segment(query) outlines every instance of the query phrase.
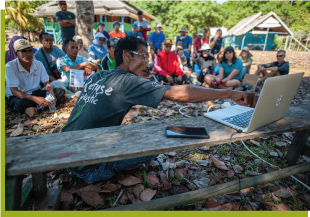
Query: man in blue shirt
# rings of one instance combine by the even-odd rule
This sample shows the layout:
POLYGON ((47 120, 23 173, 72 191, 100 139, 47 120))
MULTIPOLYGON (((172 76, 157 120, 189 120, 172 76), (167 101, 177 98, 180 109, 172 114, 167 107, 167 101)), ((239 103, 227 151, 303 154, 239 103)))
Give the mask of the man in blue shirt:
POLYGON ((165 35, 162 31, 162 25, 161 23, 157 23, 155 29, 156 31, 152 33, 151 34, 149 38, 149 44, 151 48, 151 50, 152 60, 154 61, 155 56, 158 52, 162 50, 162 44, 165 40, 165 35))
POLYGON ((59 1, 59 6, 61 9, 61 11, 58 11, 56 14, 56 20, 61 29, 61 34, 63 46, 62 48, 64 49, 64 42, 69 39, 72 39, 75 34, 75 29, 76 23, 75 19, 76 17, 74 13, 67 11, 67 5, 66 1, 62 0, 59 1))
POLYGON ((48 33, 44 32, 39 35, 39 39, 40 41, 43 46, 41 47, 40 48, 38 52, 36 52, 34 56, 36 60, 41 61, 44 66, 47 72, 49 77, 49 81, 51 82, 58 79, 59 77, 54 73, 58 73, 54 70, 57 69, 56 62, 57 59, 66 55, 64 51, 60 49, 56 46, 53 46, 53 41, 52 37, 48 33))
MULTIPOLYGON (((67 51, 67 55, 61 58, 58 58, 56 62, 57 64, 57 68, 62 74, 62 79, 68 88, 69 85, 68 85, 70 77, 70 71, 71 69, 84 70, 84 76, 88 76, 90 75, 92 71, 96 70, 97 66, 93 63, 89 62, 87 58, 81 56, 77 56, 78 51, 78 47, 77 43, 73 40, 69 40, 65 41, 64 46, 65 47, 67 51)), ((75 92, 81 89, 82 88, 74 88, 70 87, 69 89, 70 91, 75 92)))
POLYGON ((222 38, 222 30, 220 29, 219 28, 216 32, 216 33, 215 37, 211 39, 211 42, 209 46, 210 46, 211 50, 211 55, 213 55, 217 60, 217 56, 219 52, 223 52, 224 50, 224 46, 225 40, 226 39, 222 38))
POLYGON ((187 34, 187 28, 184 26, 182 26, 179 32, 180 32, 181 35, 179 36, 177 36, 176 41, 181 40, 182 40, 183 46, 184 51, 188 52, 190 56, 191 52, 191 50, 193 42, 192 37, 188 35, 187 34))
POLYGON ((127 36, 131 36, 143 39, 142 33, 138 31, 138 25, 135 23, 133 23, 132 26, 132 31, 129 31, 127 34, 127 36))

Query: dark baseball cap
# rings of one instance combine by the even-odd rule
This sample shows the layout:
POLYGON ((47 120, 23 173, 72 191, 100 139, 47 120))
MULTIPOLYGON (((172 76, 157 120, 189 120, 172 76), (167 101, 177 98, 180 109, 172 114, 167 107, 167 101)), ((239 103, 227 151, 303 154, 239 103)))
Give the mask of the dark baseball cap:
POLYGON ((143 15, 143 12, 142 11, 138 11, 137 14, 138 15, 143 15))
POLYGON ((114 37, 110 37, 112 38, 108 39, 107 44, 108 47, 116 47, 117 42, 118 44, 119 39, 114 37))

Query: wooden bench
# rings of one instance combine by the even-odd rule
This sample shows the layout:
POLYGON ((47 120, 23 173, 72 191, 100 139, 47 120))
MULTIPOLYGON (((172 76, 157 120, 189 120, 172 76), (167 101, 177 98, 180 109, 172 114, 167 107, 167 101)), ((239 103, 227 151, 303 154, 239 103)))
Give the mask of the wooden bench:
MULTIPOLYGON (((33 173, 33 196, 43 201, 46 194, 51 195, 57 200, 57 193, 46 189, 46 177, 44 172, 52 170, 76 166, 88 165, 97 163, 106 162, 164 153, 168 152, 201 147, 206 146, 208 147, 220 144, 228 143, 231 135, 235 130, 213 121, 204 117, 198 117, 194 118, 185 118, 169 121, 146 122, 141 124, 136 124, 69 132, 58 134, 51 134, 13 138, 6 139, 5 150, 6 184, 6 210, 13 210, 20 209, 21 199, 21 175, 28 173, 33 173), (206 127, 210 135, 210 139, 197 139, 165 138, 165 129, 167 125, 174 126, 206 127)), ((292 166, 294 164, 306 146, 306 142, 310 134, 310 104, 301 104, 290 107, 285 117, 278 121, 263 127, 253 132, 247 134, 245 133, 235 134, 231 141, 244 140, 292 131, 297 131, 286 156, 288 161, 292 166)), ((305 171, 310 171, 310 163, 296 172, 305 171)), ((56 208, 52 206, 46 209, 53 209, 56 208)), ((286 176, 292 175, 295 172, 292 172, 286 176)), ((266 183, 269 180, 264 179, 266 183)))
POLYGON ((250 50, 256 47, 260 47, 262 51, 264 47, 264 44, 247 44, 247 46, 248 46, 250 50))

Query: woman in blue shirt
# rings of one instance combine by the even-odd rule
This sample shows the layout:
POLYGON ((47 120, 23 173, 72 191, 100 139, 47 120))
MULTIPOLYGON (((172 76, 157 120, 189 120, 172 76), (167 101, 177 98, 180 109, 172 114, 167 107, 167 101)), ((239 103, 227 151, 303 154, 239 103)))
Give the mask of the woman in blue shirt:
POLYGON ((233 47, 227 47, 224 51, 223 61, 220 65, 219 70, 219 74, 216 76, 212 75, 208 75, 205 77, 206 85, 206 86, 220 88, 235 88, 241 86, 242 78, 243 64, 241 60, 237 58, 234 50, 233 47))

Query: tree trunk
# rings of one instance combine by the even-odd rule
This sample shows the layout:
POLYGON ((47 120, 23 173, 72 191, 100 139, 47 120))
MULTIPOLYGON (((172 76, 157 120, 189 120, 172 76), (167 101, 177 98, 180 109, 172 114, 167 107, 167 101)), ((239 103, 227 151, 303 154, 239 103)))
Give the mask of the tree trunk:
POLYGON ((94 14, 94 10, 93 1, 78 1, 76 0, 76 13, 77 21, 76 30, 77 34, 81 36, 83 40, 84 47, 88 48, 92 43, 93 38, 93 34, 94 14))

